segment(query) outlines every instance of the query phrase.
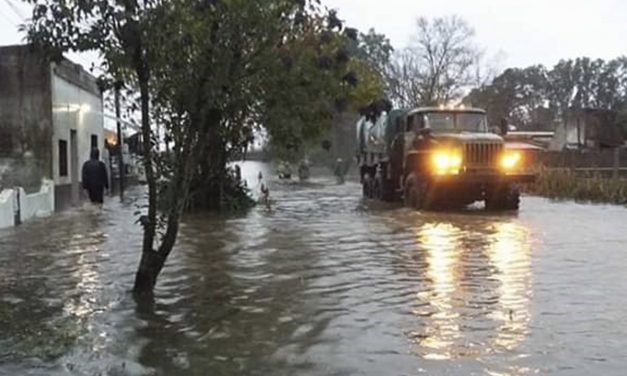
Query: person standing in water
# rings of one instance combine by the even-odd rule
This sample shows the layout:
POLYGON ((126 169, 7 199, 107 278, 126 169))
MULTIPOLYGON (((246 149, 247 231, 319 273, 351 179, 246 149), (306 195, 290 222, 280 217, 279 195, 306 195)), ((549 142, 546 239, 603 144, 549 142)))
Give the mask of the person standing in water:
POLYGON ((105 189, 109 189, 109 183, 105 163, 99 160, 99 149, 92 149, 90 156, 90 160, 84 163, 82 169, 82 186, 88 193, 89 198, 92 203, 103 204, 104 193, 105 189))
POLYGON ((345 174, 346 174, 344 162, 341 158, 337 158, 334 168, 334 174, 337 178, 338 184, 343 184, 345 180, 345 174))

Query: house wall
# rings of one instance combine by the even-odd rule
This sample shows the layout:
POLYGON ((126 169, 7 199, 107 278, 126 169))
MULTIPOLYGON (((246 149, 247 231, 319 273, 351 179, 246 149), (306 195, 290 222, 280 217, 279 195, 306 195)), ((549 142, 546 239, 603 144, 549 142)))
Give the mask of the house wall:
POLYGON ((78 198, 73 196, 73 184, 74 186, 74 196, 82 191, 79 187, 81 179, 81 168, 83 163, 89 159, 92 143, 92 136, 97 136, 97 145, 102 157, 104 149, 104 133, 103 106, 102 97, 94 78, 87 74, 79 66, 66 62, 60 65, 54 65, 51 70, 52 103, 53 113, 53 132, 51 137, 52 153, 52 176, 56 186, 55 195, 56 208, 60 210, 69 206, 78 198), (67 174, 61 174, 61 158, 60 139, 66 142, 66 147, 67 174), (77 153, 76 158, 72 158, 72 131, 76 131, 77 153))
POLYGON ((22 186, 28 191, 37 191, 43 178, 51 178, 50 139, 52 132, 51 126, 52 122, 50 89, 49 84, 49 71, 41 56, 31 52, 28 46, 0 46, 0 189, 9 187, 22 186))
POLYGON ((550 145, 550 150, 558 151, 563 150, 566 146, 573 147, 579 145, 583 148, 593 149, 607 147, 617 147, 623 145, 623 137, 622 132, 616 118, 617 114, 613 111, 597 109, 570 110, 563 122, 557 125, 553 139, 550 145))

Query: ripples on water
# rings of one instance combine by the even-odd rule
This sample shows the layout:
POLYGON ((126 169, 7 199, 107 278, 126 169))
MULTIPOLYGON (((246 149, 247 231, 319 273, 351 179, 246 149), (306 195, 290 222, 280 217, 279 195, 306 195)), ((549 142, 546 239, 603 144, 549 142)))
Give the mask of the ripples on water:
MULTIPOLYGON (((611 324, 626 317, 621 305, 602 293, 618 293, 625 285, 624 272, 605 258, 588 264, 589 249, 569 240, 578 239, 577 229, 606 242, 601 252, 619 249, 627 237, 580 222, 583 217, 600 221, 606 215, 627 219, 623 209, 550 203, 536 198, 526 198, 520 215, 487 215, 477 209, 462 213, 420 213, 361 200, 356 182, 340 186, 321 178, 305 185, 271 182, 273 203, 270 209, 260 207, 243 216, 186 218, 178 245, 160 280, 154 300, 135 302, 128 293, 139 257, 140 234, 133 217, 134 205, 109 202, 104 212, 82 210, 0 233, 0 374, 143 374, 356 375, 451 374, 525 375, 539 373, 588 374, 592 370, 604 370, 603 374, 619 374, 627 357, 624 325, 611 324), (576 316, 564 311, 564 307, 576 307, 576 316)), ((256 185, 256 170, 248 170, 250 187, 256 185)), ((626 262, 625 257, 613 253, 609 260, 626 262)))

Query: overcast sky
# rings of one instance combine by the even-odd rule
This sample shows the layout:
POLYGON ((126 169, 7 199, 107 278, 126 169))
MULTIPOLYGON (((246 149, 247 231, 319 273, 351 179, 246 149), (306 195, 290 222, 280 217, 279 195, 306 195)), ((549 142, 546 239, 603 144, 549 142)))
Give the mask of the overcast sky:
MULTIPOLYGON (((561 59, 582 56, 608 59, 627 54, 627 0, 322 0, 329 7, 338 9, 340 17, 351 25, 365 31, 372 27, 388 36, 396 48, 405 47, 414 29, 415 19, 419 16, 433 17, 456 14, 467 20, 476 29, 476 40, 489 56, 500 55, 498 67, 523 66, 540 63, 551 66, 561 59)), ((19 43, 24 37, 17 32, 17 26, 30 12, 19 0, 0 0, 0 45, 19 43)), ((72 58, 87 62, 87 57, 72 58)))
POLYGON ((501 55, 500 68, 538 64, 553 65, 563 58, 572 58, 581 56, 608 59, 627 54, 627 0, 322 0, 328 7, 338 9, 340 17, 361 31, 373 27, 379 32, 386 34, 396 48, 406 46, 414 29, 415 19, 420 16, 432 17, 456 14, 465 19, 476 31, 476 40, 490 56, 501 55))

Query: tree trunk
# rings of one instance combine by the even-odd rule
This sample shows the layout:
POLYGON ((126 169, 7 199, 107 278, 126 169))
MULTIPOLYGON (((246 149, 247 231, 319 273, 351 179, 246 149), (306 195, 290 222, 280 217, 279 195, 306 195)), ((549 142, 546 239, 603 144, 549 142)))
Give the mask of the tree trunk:
POLYGON ((154 251, 142 252, 142 255, 139 267, 136 274, 133 292, 141 295, 153 293, 157 278, 165 263, 165 259, 158 253, 154 251))
POLYGON ((138 78, 140 91, 141 111, 141 127, 143 142, 142 148, 143 154, 145 171, 148 188, 148 214, 140 219, 144 231, 142 247, 142 255, 139 267, 136 275, 134 287, 134 292, 142 294, 147 293, 151 293, 154 287, 157 276, 163 266, 164 260, 154 251, 154 241, 156 230, 157 198, 157 189, 152 157, 150 111, 149 105, 150 97, 148 84, 149 78, 147 71, 143 68, 138 70, 138 78))

